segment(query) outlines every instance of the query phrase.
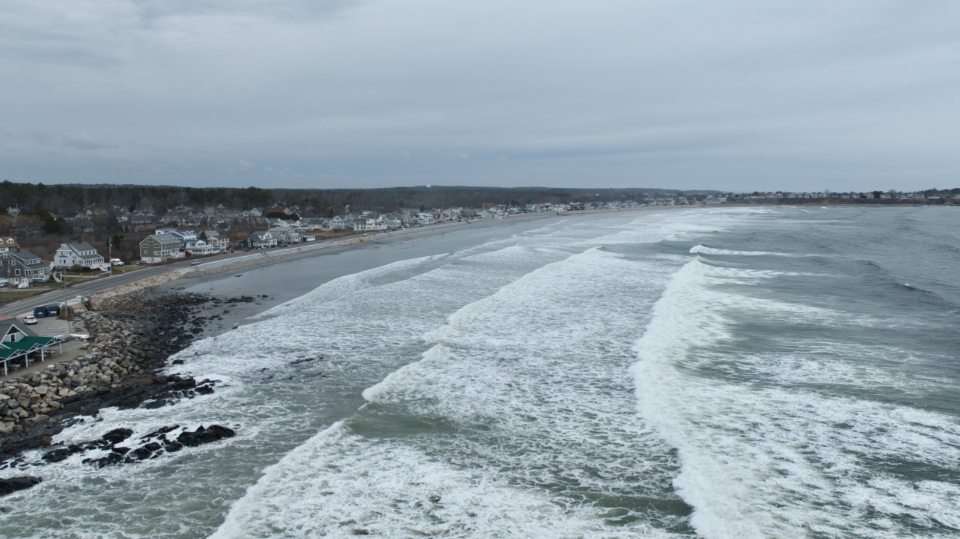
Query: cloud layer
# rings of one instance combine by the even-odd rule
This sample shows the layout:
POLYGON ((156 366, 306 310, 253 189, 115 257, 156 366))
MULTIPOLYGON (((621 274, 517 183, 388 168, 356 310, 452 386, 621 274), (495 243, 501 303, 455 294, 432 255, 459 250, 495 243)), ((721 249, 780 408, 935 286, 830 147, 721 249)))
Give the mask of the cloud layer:
POLYGON ((370 187, 401 184, 586 185, 737 189, 907 189, 960 184, 960 101, 955 93, 960 84, 960 4, 889 2, 617 2, 380 0, 311 2, 301 1, 54 0, 0 3, 0 178, 14 181, 159 183, 189 185, 287 185, 293 187, 370 187))

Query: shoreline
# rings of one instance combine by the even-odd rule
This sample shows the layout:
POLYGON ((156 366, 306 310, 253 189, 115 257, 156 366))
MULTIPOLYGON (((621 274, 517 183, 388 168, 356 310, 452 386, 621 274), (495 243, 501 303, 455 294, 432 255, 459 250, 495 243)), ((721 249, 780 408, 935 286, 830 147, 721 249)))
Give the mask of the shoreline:
MULTIPOLYGON (((91 296, 92 310, 76 307, 90 335, 86 348, 78 357, 52 361, 31 373, 11 373, 9 379, 0 384, 0 469, 32 469, 47 462, 56 462, 72 454, 91 448, 109 448, 104 441, 91 441, 82 447, 60 447, 52 437, 80 418, 97 416, 99 409, 114 406, 122 408, 157 407, 185 398, 194 398, 214 392, 215 382, 164 373, 176 364, 169 359, 197 339, 215 337, 246 323, 255 323, 259 314, 303 294, 301 290, 288 294, 225 294, 183 290, 231 280, 234 269, 228 265, 222 271, 190 279, 183 278, 188 271, 181 270, 132 282, 91 296), (49 448, 40 461, 24 462, 24 451, 49 448)), ((336 255, 355 253, 467 231, 476 231, 494 227, 527 224, 558 217, 553 214, 535 214, 530 216, 478 223, 474 222, 451 223, 396 233, 378 234, 365 241, 354 241, 266 260, 243 270, 259 272, 312 259, 337 259, 336 255)), ((95 466, 121 464, 132 460, 115 456, 113 460, 101 462, 95 466)), ((321 282, 310 282, 310 289, 320 286, 321 282)), ((38 483, 25 480, 26 489, 38 483)))
MULTIPOLYGON (((115 406, 123 408, 160 407, 185 398, 197 398, 215 392, 215 382, 169 373, 181 360, 171 361, 170 357, 189 346, 195 340, 216 337, 242 325, 259 322, 269 309, 298 297, 335 278, 420 255, 445 253, 443 241, 451 241, 455 249, 474 241, 482 243, 506 226, 533 230, 543 222, 601 213, 679 209, 662 207, 638 207, 563 214, 530 214, 502 219, 445 223, 434 226, 363 236, 371 238, 273 258, 237 270, 228 265, 221 271, 192 278, 184 278, 190 269, 154 276, 100 293, 91 311, 80 311, 90 334, 89 348, 77 358, 50 364, 22 379, 14 373, 12 379, 0 386, 0 395, 16 390, 46 403, 26 421, 17 423, 19 430, 0 437, 0 469, 32 469, 47 462, 55 462, 88 448, 111 449, 114 443, 96 439, 80 446, 62 447, 51 438, 81 417, 95 417, 100 408, 115 406), (310 279, 296 279, 300 287, 273 284, 266 294, 254 287, 273 272, 295 273, 301 264, 311 268, 322 265, 327 271, 310 279), (24 462, 24 451, 47 448, 41 460, 24 462), (158 334, 176 336, 162 347, 158 334)), ((93 462, 96 467, 134 462, 162 453, 165 445, 138 452, 139 457, 110 454, 110 460, 93 462)), ((220 438, 209 434, 211 442, 220 438)))

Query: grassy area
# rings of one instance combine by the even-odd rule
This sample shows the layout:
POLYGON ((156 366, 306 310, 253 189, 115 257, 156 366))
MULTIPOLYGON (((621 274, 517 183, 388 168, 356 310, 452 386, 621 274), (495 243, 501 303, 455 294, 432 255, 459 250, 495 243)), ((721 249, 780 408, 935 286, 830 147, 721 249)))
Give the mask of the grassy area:
POLYGON ((11 303, 17 301, 31 297, 49 290, 49 288, 32 288, 30 289, 25 289, 21 290, 15 289, 0 289, 0 305, 11 303))
POLYGON ((132 266, 112 267, 112 275, 119 275, 133 271, 139 270, 149 266, 142 266, 130 265, 132 266))

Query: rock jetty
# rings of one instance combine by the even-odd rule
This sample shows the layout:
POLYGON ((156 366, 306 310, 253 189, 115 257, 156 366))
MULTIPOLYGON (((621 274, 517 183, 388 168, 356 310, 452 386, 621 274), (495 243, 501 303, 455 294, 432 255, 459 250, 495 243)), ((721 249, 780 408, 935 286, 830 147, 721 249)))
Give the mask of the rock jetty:
POLYGON ((158 375, 158 370, 166 366, 169 356, 189 345, 201 323, 193 312, 209 302, 230 303, 254 300, 246 298, 215 300, 200 294, 158 294, 142 291, 101 300, 96 311, 82 311, 77 313, 90 333, 90 340, 84 355, 72 360, 49 366, 39 372, 22 376, 0 383, 0 461, 13 457, 25 450, 50 445, 53 435, 62 430, 64 421, 74 417, 96 415, 100 408, 111 406, 130 408, 141 406, 160 407, 173 400, 214 392, 210 381, 198 383, 190 377, 158 375))

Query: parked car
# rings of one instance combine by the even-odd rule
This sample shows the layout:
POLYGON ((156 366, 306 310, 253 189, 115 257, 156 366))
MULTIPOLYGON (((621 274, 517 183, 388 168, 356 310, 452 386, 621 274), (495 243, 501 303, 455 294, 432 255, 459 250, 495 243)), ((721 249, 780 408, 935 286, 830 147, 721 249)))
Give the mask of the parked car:
POLYGON ((124 262, 118 258, 111 258, 110 263, 113 266, 124 266, 124 262))
POLYGON ((26 325, 34 325, 38 323, 37 319, 36 317, 31 315, 24 318, 23 321, 26 325))
POLYGON ((0 278, 0 287, 9 287, 9 280, 5 278, 0 278))

